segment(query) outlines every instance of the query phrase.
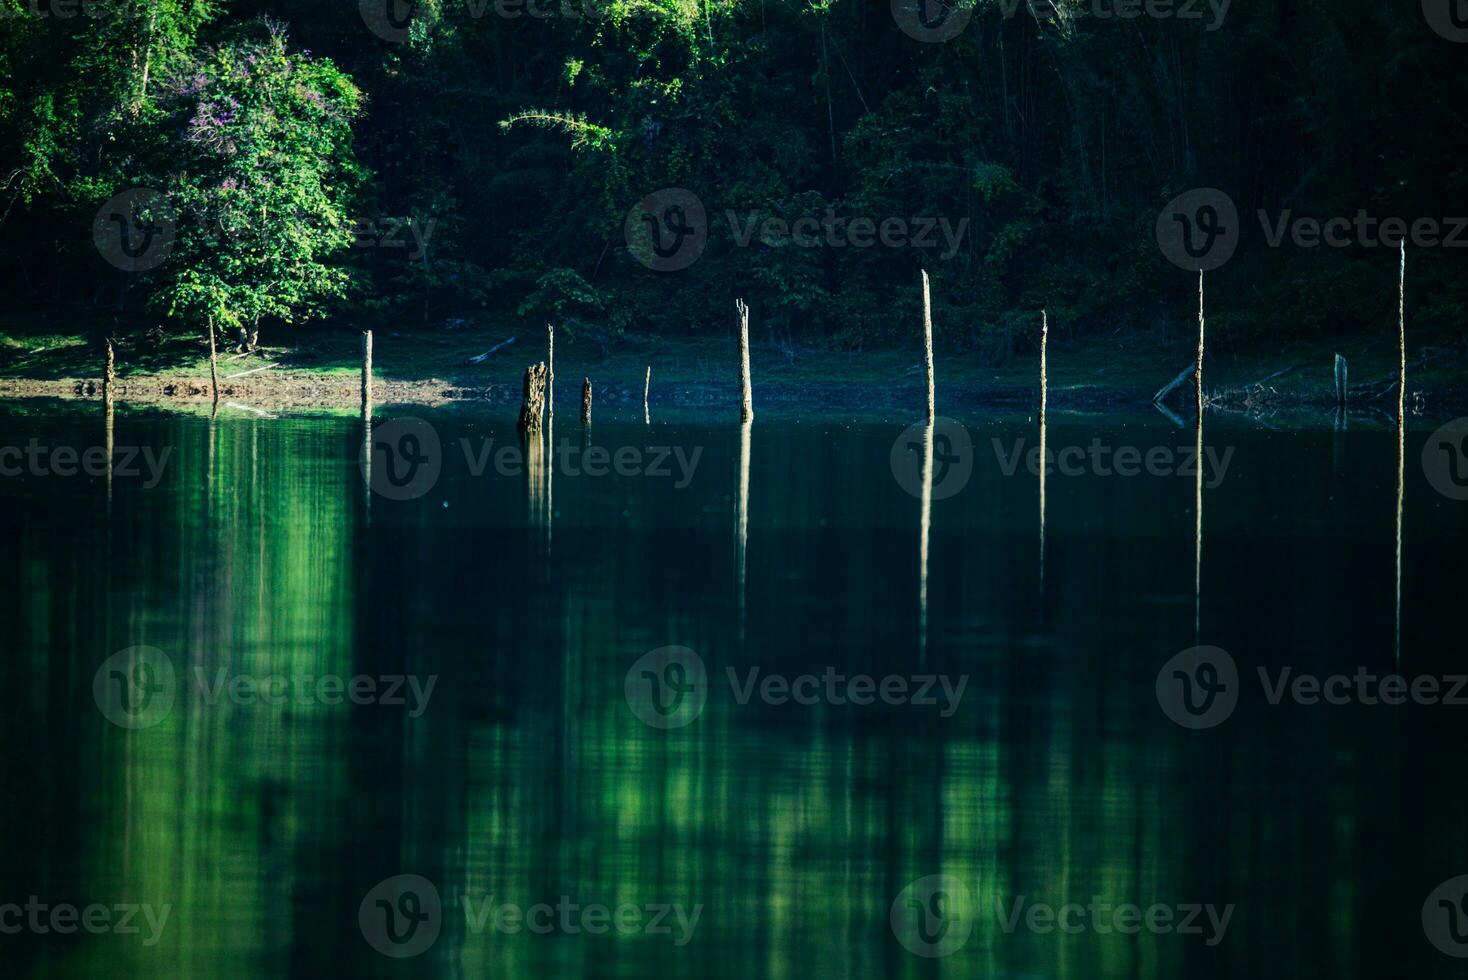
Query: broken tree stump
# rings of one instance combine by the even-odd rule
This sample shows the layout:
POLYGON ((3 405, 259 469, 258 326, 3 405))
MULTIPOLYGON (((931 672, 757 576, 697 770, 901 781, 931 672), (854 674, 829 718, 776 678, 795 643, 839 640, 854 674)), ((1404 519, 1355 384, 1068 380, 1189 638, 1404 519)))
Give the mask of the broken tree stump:
POLYGON ((527 367, 524 374, 523 383, 522 405, 517 428, 522 435, 539 435, 542 425, 547 373, 546 365, 542 362, 527 367))

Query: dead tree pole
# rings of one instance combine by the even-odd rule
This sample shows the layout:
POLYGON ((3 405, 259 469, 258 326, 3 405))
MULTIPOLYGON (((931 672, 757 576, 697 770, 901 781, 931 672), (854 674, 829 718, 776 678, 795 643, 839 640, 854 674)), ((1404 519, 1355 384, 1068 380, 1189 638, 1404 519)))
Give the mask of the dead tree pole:
POLYGON ((592 399, 592 385, 588 378, 584 378, 583 382, 582 397, 581 420, 584 425, 589 426, 591 423, 592 399))
POLYGON ((926 419, 931 424, 935 419, 935 390, 932 324, 929 277, 925 270, 921 270, 923 308, 926 391, 926 419))
POLYGON ((752 387, 749 345, 749 308, 742 299, 736 301, 736 308, 739 319, 739 380, 741 396, 740 422, 748 422, 753 420, 752 395, 752 387))
POLYGON ((361 394, 362 409, 364 413, 370 413, 372 401, 373 343, 373 335, 371 330, 363 331, 362 340, 362 361, 361 394))

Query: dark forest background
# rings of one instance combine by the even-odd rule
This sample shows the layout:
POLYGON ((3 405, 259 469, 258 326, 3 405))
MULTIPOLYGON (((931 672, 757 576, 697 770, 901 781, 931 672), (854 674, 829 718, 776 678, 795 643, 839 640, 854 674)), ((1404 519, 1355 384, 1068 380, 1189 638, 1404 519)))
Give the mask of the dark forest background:
MULTIPOLYGON (((1211 276, 1210 335, 1235 346, 1277 336, 1312 338, 1394 327, 1397 266, 1393 247, 1269 247, 1256 213, 1449 219, 1468 212, 1468 49, 1433 30, 1420 0, 1236 0, 1220 24, 1206 3, 1177 3, 1198 17, 1097 16, 1094 3, 978 0, 963 31, 944 43, 923 43, 901 29, 889 0, 542 0, 534 17, 516 0, 418 2, 400 40, 370 26, 401 24, 402 0, 174 0, 109 4, 110 16, 85 16, 78 0, 0 0, 0 278, 11 309, 63 306, 103 311, 140 328, 187 307, 162 302, 179 270, 125 274, 99 258, 91 228, 100 205, 128 187, 186 187, 190 155, 178 105, 203 63, 271 17, 292 53, 338 69, 362 95, 346 141, 332 141, 320 177, 358 230, 410 219, 432 233, 422 253, 405 229, 396 245, 343 247, 315 257, 348 275, 303 311, 354 322, 390 317, 403 324, 557 319, 572 329, 687 335, 729 330, 734 296, 749 298, 761 339, 860 348, 911 342, 919 266, 933 275, 937 332, 945 345, 1003 358, 1031 340, 1038 308, 1069 337, 1128 335, 1159 343, 1190 331, 1196 278, 1165 259, 1153 230, 1165 203, 1193 187, 1220 187, 1238 204, 1243 230, 1238 255, 1211 276), (740 246, 725 216, 822 216, 829 208, 842 217, 967 219, 967 233, 953 256, 910 249, 740 246), (710 241, 700 260, 680 272, 650 271, 628 251, 623 222, 637 201, 666 186, 691 189, 708 208, 710 241)), ((1409 248, 1413 336, 1462 343, 1463 248, 1409 248)))

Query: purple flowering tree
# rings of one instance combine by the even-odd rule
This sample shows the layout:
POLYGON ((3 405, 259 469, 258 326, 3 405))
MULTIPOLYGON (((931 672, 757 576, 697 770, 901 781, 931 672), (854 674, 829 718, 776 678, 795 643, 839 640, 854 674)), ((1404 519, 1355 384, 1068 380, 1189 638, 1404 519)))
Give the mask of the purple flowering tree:
POLYGON ((203 327, 237 335, 242 351, 256 348, 261 321, 293 322, 321 312, 323 300, 344 294, 349 274, 329 260, 354 240, 347 207, 363 175, 353 153, 352 124, 362 110, 362 96, 351 80, 328 60, 290 51, 284 26, 263 20, 238 39, 207 51, 176 83, 175 107, 180 128, 179 169, 169 177, 169 199, 180 216, 171 277, 161 297, 170 314, 195 320, 203 327))

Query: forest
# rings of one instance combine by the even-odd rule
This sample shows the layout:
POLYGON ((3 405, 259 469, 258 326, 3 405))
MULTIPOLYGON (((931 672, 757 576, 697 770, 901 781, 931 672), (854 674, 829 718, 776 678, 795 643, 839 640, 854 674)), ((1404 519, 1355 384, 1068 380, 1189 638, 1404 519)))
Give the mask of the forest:
POLYGON ((1213 270, 1210 342, 1224 351, 1284 337, 1318 339, 1394 328, 1397 242, 1406 235, 1413 266, 1413 342, 1462 345, 1467 77, 1451 2, 1116 0, 744 0, 0 0, 0 274, 10 310, 66 309, 120 332, 215 326, 246 346, 320 321, 417 326, 553 321, 573 335, 725 336, 735 296, 748 299, 758 342, 859 351, 912 343, 918 271, 932 275, 937 342, 997 362, 1033 347, 1041 307, 1064 339, 1127 336, 1164 344, 1189 332, 1197 277, 1158 247, 1168 202, 1199 188, 1229 204, 1236 248, 1213 270), (104 248, 108 221, 149 223, 166 238, 166 260, 138 262, 104 248), (640 222, 696 249, 643 249, 640 222))

